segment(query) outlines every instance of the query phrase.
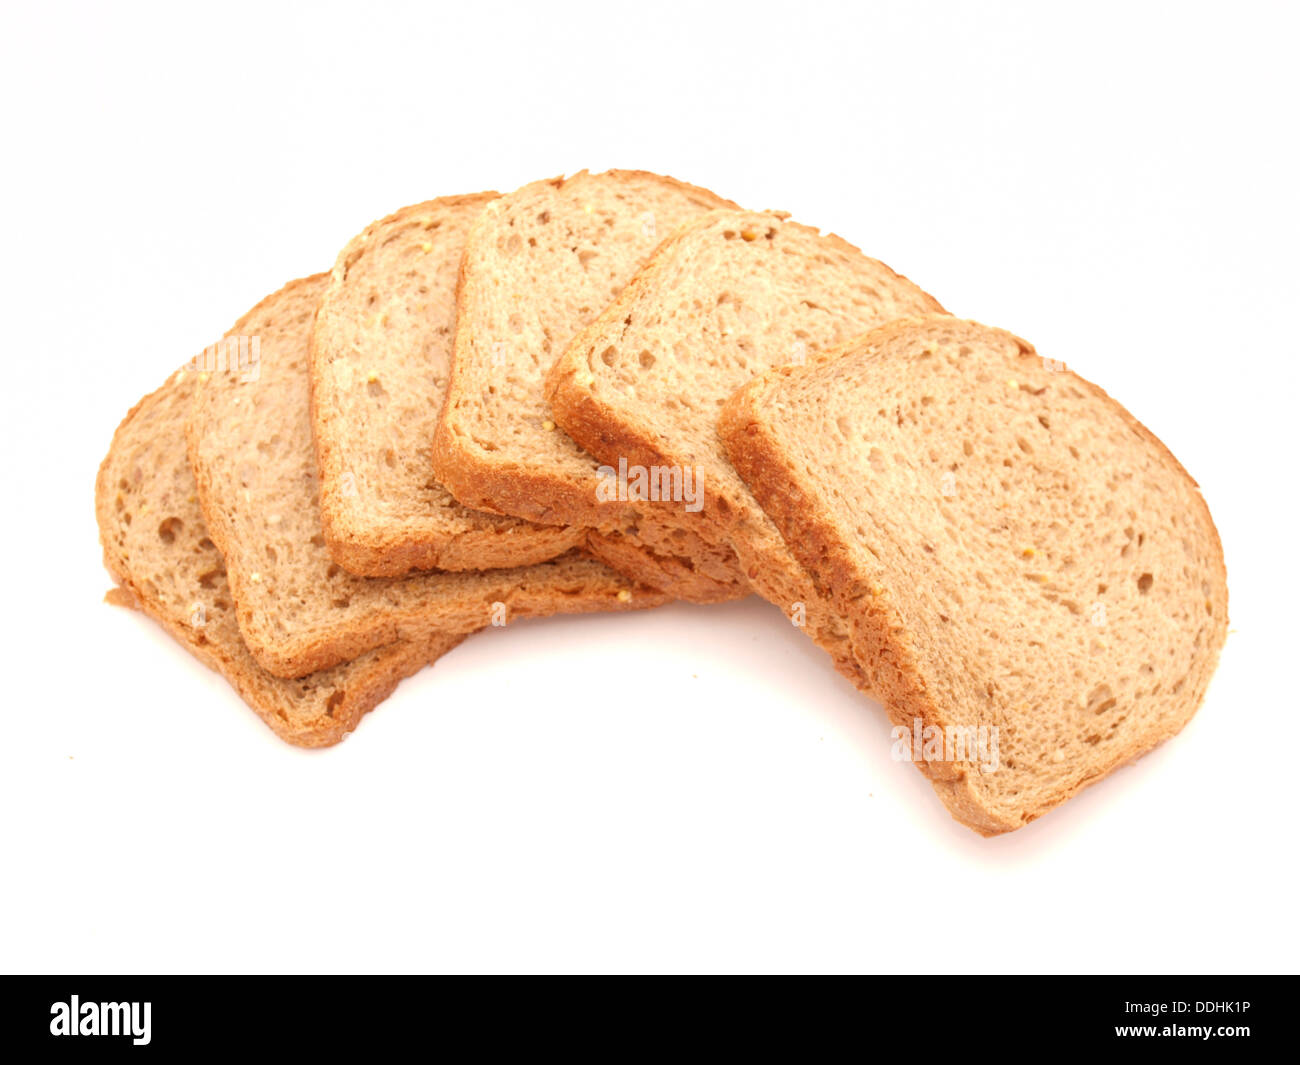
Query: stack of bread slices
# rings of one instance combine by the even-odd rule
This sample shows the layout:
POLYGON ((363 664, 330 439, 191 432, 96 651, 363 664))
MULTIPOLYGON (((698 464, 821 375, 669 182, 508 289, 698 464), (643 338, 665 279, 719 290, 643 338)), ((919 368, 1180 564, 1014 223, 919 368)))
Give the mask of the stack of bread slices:
POLYGON ((1017 828, 1178 731, 1200 705, 1227 631, 1227 580, 1219 538, 1196 484, 1158 440, 1112 398, 1009 332, 950 316, 931 295, 840 238, 654 173, 613 171, 536 182, 511 193, 450 196, 407 207, 372 224, 343 247, 331 271, 295 281, 265 299, 125 416, 99 472, 95 500, 113 601, 143 609, 228 680, 281 738, 304 747, 337 743, 404 678, 477 631, 521 618, 763 596, 826 651, 838 672, 884 705, 898 739, 956 818, 986 836, 1017 828))

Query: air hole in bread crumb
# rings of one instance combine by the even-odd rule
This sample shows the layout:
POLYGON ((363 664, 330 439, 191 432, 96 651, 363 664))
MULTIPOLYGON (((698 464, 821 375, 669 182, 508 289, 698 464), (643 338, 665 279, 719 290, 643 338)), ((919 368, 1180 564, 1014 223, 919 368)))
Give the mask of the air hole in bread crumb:
POLYGON ((1113 708, 1118 703, 1109 685, 1103 683, 1095 687, 1089 695, 1087 701, 1087 711, 1095 715, 1100 715, 1113 708))
POLYGON ((655 365, 656 359, 654 355, 648 350, 642 350, 638 357, 641 366, 645 369, 650 369, 655 365))
POLYGON ((1138 579, 1137 583, 1138 589, 1141 594, 1146 594, 1153 585, 1154 579, 1152 573, 1144 573, 1138 579))
POLYGON ((337 689, 328 698, 325 705, 325 710, 326 716, 333 717, 335 711, 343 701, 346 693, 344 689, 337 689))
POLYGON ((274 547, 268 544, 265 549, 268 560, 273 563, 278 562, 278 555, 274 547))
POLYGON ((332 563, 328 566, 326 574, 327 578, 333 578, 341 572, 341 568, 336 563, 332 563))
POLYGON ((159 537, 165 544, 173 544, 176 538, 176 534, 183 529, 183 522, 178 518, 173 516, 168 518, 161 523, 158 530, 159 537))
POLYGON ((608 346, 601 354, 601 360, 608 366, 613 366, 616 359, 616 350, 614 346, 608 346))

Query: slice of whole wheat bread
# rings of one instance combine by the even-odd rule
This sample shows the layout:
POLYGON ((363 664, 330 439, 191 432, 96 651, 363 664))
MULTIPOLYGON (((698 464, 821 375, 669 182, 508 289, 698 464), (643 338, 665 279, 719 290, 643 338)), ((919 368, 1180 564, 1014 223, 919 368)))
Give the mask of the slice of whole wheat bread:
POLYGON ((831 358, 769 372, 742 389, 724 408, 719 429, 733 461, 795 553, 850 626, 853 651, 902 736, 923 737, 922 751, 910 750, 955 818, 985 835, 1016 829, 1179 731, 1199 706, 1226 636, 1228 598, 1222 548, 1208 509, 1194 481, 1155 436, 1099 388, 1039 357, 1031 345, 1008 333, 950 317, 894 322, 850 343, 831 358), (950 740, 983 728, 996 756, 971 758, 950 740))
POLYGON ((647 172, 615 170, 535 182, 489 203, 472 226, 461 267, 456 336, 448 391, 434 439, 434 472, 459 501, 472 507, 546 523, 600 527, 588 539, 589 550, 641 580, 673 584, 678 593, 704 602, 746 594, 749 589, 736 584, 716 546, 698 542, 692 531, 644 542, 630 509, 616 505, 597 505, 593 485, 595 465, 552 421, 543 401, 543 380, 547 369, 572 338, 616 296, 663 238, 681 223, 712 209, 735 206, 705 189, 647 172))
POLYGON ((323 293, 311 340, 311 389, 314 437, 320 474, 320 505, 324 538, 333 559, 352 573, 365 576, 399 576, 416 569, 479 569, 526 565, 555 557, 585 542, 586 529, 537 524, 470 509, 459 504, 433 476, 430 451, 448 375, 455 324, 456 283, 467 230, 496 193, 439 198, 403 209, 369 226, 342 250, 323 293))
POLYGON ((200 374, 187 427, 188 449, 209 534, 224 557, 241 632, 252 655, 265 669, 279 676, 303 676, 399 640, 422 641, 438 633, 464 633, 509 620, 552 614, 631 609, 665 602, 664 594, 640 587, 596 560, 573 554, 531 566, 481 571, 424 573, 406 578, 360 578, 345 571, 330 557, 321 529, 309 405, 308 344, 317 304, 328 280, 323 274, 290 283, 246 314, 228 335, 259 338, 260 357, 255 374, 226 372, 200 374))
MULTIPOLYGON (((580 444, 608 466, 670 471, 694 481, 699 509, 692 511, 676 498, 634 504, 642 536, 683 528, 726 554, 727 564, 715 579, 749 586, 779 607, 834 656, 844 673, 865 687, 851 665, 843 625, 809 581, 729 463, 715 426, 718 409, 739 386, 770 366, 806 359, 882 322, 908 314, 942 312, 937 302, 913 284, 842 240, 769 212, 715 211, 679 228, 600 317, 574 340, 550 371, 547 385, 555 420, 580 444)), ((690 596, 670 583, 658 585, 686 599, 690 596)))
POLYGON ((206 531, 186 453, 184 428, 193 390, 194 376, 181 371, 130 411, 117 430, 96 481, 96 511, 106 567, 119 586, 106 597, 110 602, 143 610, 203 663, 221 673, 276 734, 291 744, 314 748, 337 743, 404 678, 455 646, 463 637, 439 633, 422 643, 398 643, 373 650, 351 662, 295 680, 273 677, 255 663, 241 639, 222 558, 206 531))

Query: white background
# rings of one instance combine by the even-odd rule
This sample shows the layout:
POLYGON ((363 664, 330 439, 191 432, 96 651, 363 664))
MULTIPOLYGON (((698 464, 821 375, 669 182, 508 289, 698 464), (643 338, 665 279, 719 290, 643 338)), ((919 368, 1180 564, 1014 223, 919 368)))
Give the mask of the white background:
POLYGON ((4 357, 4 722, 0 740, 0 969, 53 971, 590 970, 1252 971, 1296 969, 1295 429, 1297 329, 1296 7, 1193 4, 715 5, 693 4, 158 5, 10 6, 2 36, 4 357), (286 279, 328 268, 342 244, 372 219, 410 202, 610 165, 662 171, 835 231, 913 278, 956 313, 1013 329, 1107 388, 1165 440, 1202 485, 1227 547, 1233 629, 1205 707, 1178 739, 1018 833, 986 841, 952 821, 915 769, 890 760, 887 723, 774 608, 757 602, 525 624, 476 637, 402 688, 337 749, 307 754, 280 743, 230 690, 143 617, 108 607, 91 502, 95 469, 129 405, 286 279))

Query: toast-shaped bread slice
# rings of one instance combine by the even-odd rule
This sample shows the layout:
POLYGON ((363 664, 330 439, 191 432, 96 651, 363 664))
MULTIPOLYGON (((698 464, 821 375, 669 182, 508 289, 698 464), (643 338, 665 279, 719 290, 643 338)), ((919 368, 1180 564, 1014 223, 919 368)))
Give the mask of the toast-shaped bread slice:
POLYGON ((434 478, 430 451, 448 377, 454 332, 457 277, 468 228, 496 193, 440 198, 403 209, 369 226, 342 250, 325 287, 311 340, 312 423, 319 470, 322 529, 331 557, 348 571, 363 576, 400 576, 416 569, 468 570, 528 565, 558 556, 585 542, 586 529, 533 523, 465 508, 434 478))
POLYGON ((543 398, 544 373, 577 332, 592 321, 628 282, 660 242, 680 224, 707 211, 735 205, 704 189, 647 172, 615 170, 535 182, 487 204, 471 228, 461 266, 456 333, 450 379, 433 446, 435 475, 460 502, 477 509, 551 524, 599 526, 588 539, 588 550, 641 580, 668 583, 697 601, 716 601, 748 593, 726 566, 728 552, 697 541, 689 531, 644 540, 628 507, 596 504, 595 463, 554 425, 543 398))
POLYGON ((465 633, 518 618, 643 607, 665 602, 664 594, 642 588, 595 560, 574 553, 531 566, 479 571, 423 573, 406 578, 362 578, 349 573, 331 559, 321 528, 309 399, 308 347, 316 307, 329 278, 323 274, 292 282, 259 304, 236 324, 228 338, 257 338, 260 355, 255 373, 224 371, 200 374, 187 427, 188 449, 209 534, 223 555, 243 639, 257 662, 274 675, 294 677, 321 670, 396 641, 424 641, 439 633, 465 633))
MULTIPOLYGON (((852 666, 841 621, 813 586, 729 463, 715 426, 718 409, 736 389, 767 367, 805 360, 878 324, 901 316, 943 311, 936 301, 909 281, 842 240, 772 213, 725 210, 710 213, 678 229, 600 317, 573 341, 551 370, 547 384, 554 418, 574 440, 611 469, 665 471, 691 485, 694 497, 661 491, 636 505, 641 535, 683 529, 727 555, 726 569, 716 579, 750 587, 778 606, 834 657, 844 673, 863 685, 852 666)), ((659 585, 686 599, 690 593, 672 584, 659 585)))
POLYGON ((1226 636, 1228 597, 1222 547, 1197 484, 1156 437, 1102 390, 1038 355, 1030 344, 1006 332, 945 316, 885 325, 825 359, 772 371, 745 386, 724 408, 719 430, 732 460, 801 562, 849 625, 853 654, 886 705, 899 737, 956 818, 986 836, 1018 828, 1181 730, 1201 703, 1226 636))
POLYGON ((224 676, 247 703, 281 739, 302 747, 321 747, 337 743, 404 678, 453 648, 464 637, 438 633, 422 643, 397 643, 368 652, 353 661, 293 681, 272 676, 255 662, 241 639, 222 558, 207 533, 186 451, 185 429, 195 376, 181 371, 130 411, 116 432, 96 481, 96 511, 106 567, 118 585, 106 599, 147 613, 195 657, 224 676))

